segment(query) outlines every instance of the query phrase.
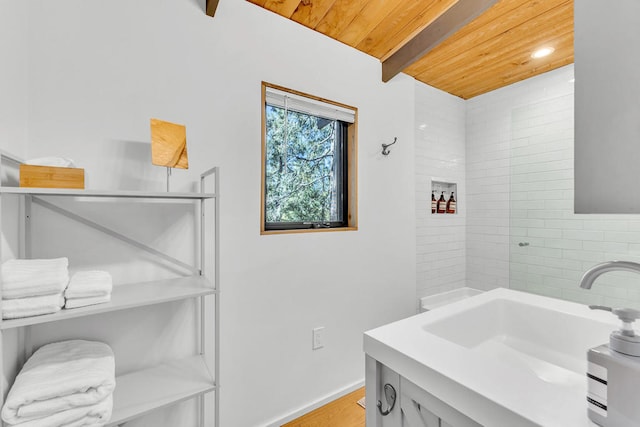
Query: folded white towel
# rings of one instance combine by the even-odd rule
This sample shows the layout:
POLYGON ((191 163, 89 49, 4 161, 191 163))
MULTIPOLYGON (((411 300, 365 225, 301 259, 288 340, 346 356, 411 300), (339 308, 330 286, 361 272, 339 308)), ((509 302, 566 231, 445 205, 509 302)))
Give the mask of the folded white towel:
POLYGON ((53 259, 16 259, 7 261, 1 265, 2 287, 2 295, 3 299, 10 299, 62 293, 67 285, 69 280, 68 269, 68 259, 64 257, 53 259))
POLYGON ((63 167, 68 167, 72 168, 75 167, 73 160, 67 158, 59 157, 42 157, 38 158, 32 159, 25 161, 25 164, 30 165, 42 166, 63 167))
POLYGON ((66 410, 37 419, 18 424, 16 427, 50 427, 54 426, 59 427, 102 427, 108 422, 112 415, 113 403, 113 398, 110 394, 102 401, 94 405, 79 407, 66 410))
POLYGON ((94 270, 96 271, 79 271, 72 275, 66 290, 65 291, 65 297, 70 298, 79 298, 103 296, 111 293, 113 285, 112 284, 112 277, 108 272, 94 270))
POLYGON ((64 306, 65 302, 64 297, 60 294, 49 295, 33 297, 5 300, 1 300, 2 316, 3 319, 13 319, 48 314, 58 312, 64 306))
POLYGON ((111 299, 111 294, 104 295, 95 297, 75 298, 67 298, 65 304, 65 309, 70 309, 99 304, 109 302, 111 299))
MULTIPOLYGON (((16 379, 7 396, 2 412, 2 419, 9 424, 18 424, 40 419, 46 416, 73 409, 87 408, 102 402, 111 395, 115 387, 115 365, 113 352, 107 344, 92 341, 72 340, 45 345, 38 349, 25 364, 16 379)), ((57 426, 66 424, 34 424, 34 426, 57 426)))

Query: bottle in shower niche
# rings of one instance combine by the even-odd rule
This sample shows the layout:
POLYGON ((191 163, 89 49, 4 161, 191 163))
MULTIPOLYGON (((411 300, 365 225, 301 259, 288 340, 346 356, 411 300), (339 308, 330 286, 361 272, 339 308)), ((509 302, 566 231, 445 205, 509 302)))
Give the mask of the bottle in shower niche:
POLYGON ((437 201, 435 197, 435 192, 433 191, 432 190, 431 208, 431 213, 434 214, 436 213, 437 207, 437 201))
POLYGON ((444 195, 444 191, 443 191, 438 201, 437 202, 437 213, 440 214, 444 214, 446 211, 446 203, 447 205, 444 195))
POLYGON ((454 197, 454 193, 452 192, 450 197, 446 204, 446 213, 451 214, 455 214, 456 212, 456 201, 454 197))

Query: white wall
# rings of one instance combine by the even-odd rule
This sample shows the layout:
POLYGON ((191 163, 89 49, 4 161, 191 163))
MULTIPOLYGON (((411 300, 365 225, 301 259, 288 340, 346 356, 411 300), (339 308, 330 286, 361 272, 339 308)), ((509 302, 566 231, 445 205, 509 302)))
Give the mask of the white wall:
MULTIPOLYGON (((163 171, 149 165, 149 119, 153 116, 187 125, 190 171, 175 173, 176 189, 188 188, 200 172, 216 164, 221 167, 221 276, 222 298, 221 417, 223 426, 255 426, 282 417, 363 380, 362 331, 414 313, 415 289, 414 80, 402 75, 387 84, 381 83, 379 61, 243 1, 223 0, 214 19, 204 15, 204 1, 157 0, 93 2, 79 0, 29 1, 30 102, 28 155, 32 157, 52 154, 69 156, 86 170, 88 188, 163 189, 163 171), (259 236, 260 142, 260 84, 262 80, 355 106, 359 108, 359 228, 358 232, 259 236), (326 348, 311 351, 311 329, 317 326, 326 326, 326 348), (381 144, 396 136, 400 139, 389 157, 380 155, 381 144)), ((126 315, 124 321, 105 316, 85 326, 78 334, 98 334, 116 342, 127 359, 134 358, 135 336, 159 335, 145 361, 157 360, 165 344, 181 339, 175 324, 189 316, 190 305, 178 304, 161 309, 126 315), (140 321, 139 331, 127 331, 121 340, 102 325, 116 321, 118 328, 140 321), (145 314, 161 325, 169 323, 164 329, 142 320, 145 314)), ((119 228, 152 240, 153 225, 164 228, 163 216, 155 215, 146 226, 141 220, 122 221, 127 213, 142 215, 142 210, 126 207, 113 218, 95 206, 87 206, 88 215, 99 215, 119 228)), ((175 410, 165 418, 156 415, 131 425, 188 426, 175 410)), ((117 271, 121 282, 128 278, 126 272, 137 275, 153 274, 142 259, 137 258, 117 271)), ((108 243, 101 253, 109 266, 123 250, 118 244, 108 243)), ((76 264, 92 262, 89 257, 66 243, 64 247, 76 264)), ((73 238, 94 238, 91 232, 78 230, 73 238)), ((170 212, 182 225, 189 214, 170 212)), ((56 249, 43 247, 42 252, 54 255, 56 249)), ((134 360, 121 360, 128 366, 136 365, 134 360)), ((190 346, 188 339, 178 345, 190 346)))
MULTIPOLYGON (((28 67, 27 30, 27 2, 0 0, 0 55, 2 62, 0 69, 0 150, 22 158, 26 152, 27 130, 27 71, 28 67)), ((5 198, 2 220, 2 224, 5 231, 0 242, 0 262, 15 257, 18 238, 15 227, 10 226, 17 222, 17 206, 15 200, 9 200, 5 198)), ((3 185, 17 185, 18 177, 18 170, 15 163, 2 160, 2 173, 0 179, 3 185)))
POLYGON ((416 222, 416 244, 417 298, 462 287, 466 285, 465 230, 465 223, 467 211, 467 201, 465 185, 465 130, 466 108, 464 100, 416 81, 415 120, 416 222), (431 215, 431 182, 433 178, 457 184, 457 215, 431 215))
POLYGON ((603 3, 596 0, 576 2, 574 10, 574 45, 576 68, 576 125, 575 212, 592 213, 635 214, 640 213, 640 194, 637 190, 638 172, 638 160, 640 156, 640 127, 637 119, 640 115, 640 85, 637 78, 640 68, 640 58, 636 55, 626 56, 624 46, 637 46, 640 42, 640 32, 636 30, 640 25, 640 3, 632 0, 603 3))
POLYGON ((2 58, 2 65, 0 69, 0 149, 21 157, 25 152, 27 137, 27 78, 28 60, 27 37, 27 6, 26 2, 3 0, 0 3, 0 54, 2 58))

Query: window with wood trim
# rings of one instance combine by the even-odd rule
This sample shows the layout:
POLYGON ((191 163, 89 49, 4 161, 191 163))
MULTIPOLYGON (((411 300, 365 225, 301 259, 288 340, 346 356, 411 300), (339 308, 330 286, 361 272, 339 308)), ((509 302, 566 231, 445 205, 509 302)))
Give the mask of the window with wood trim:
POLYGON ((261 234, 271 234, 289 232, 351 230, 357 229, 357 176, 356 145, 357 109, 349 106, 263 82, 262 87, 262 172, 261 205, 261 234))

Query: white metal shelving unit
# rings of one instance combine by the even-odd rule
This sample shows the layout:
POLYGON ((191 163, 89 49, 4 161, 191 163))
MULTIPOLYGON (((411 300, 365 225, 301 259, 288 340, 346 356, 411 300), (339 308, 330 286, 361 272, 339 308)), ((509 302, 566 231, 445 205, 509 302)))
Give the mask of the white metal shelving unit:
MULTIPOLYGON (((30 236, 31 204, 35 203, 98 230, 186 269, 191 272, 191 276, 124 285, 114 287, 111 302, 70 310, 63 310, 53 314, 8 320, 0 320, 0 344, 3 348, 2 334, 8 329, 19 328, 24 337, 25 348, 22 363, 31 355, 30 326, 41 324, 187 299, 199 299, 200 321, 199 354, 118 376, 114 399, 113 414, 108 426, 122 426, 127 422, 157 409, 169 406, 192 398, 199 398, 200 426, 205 426, 204 394, 214 391, 214 405, 213 426, 218 427, 219 423, 219 240, 219 168, 213 168, 201 175, 200 193, 188 193, 80 190, 4 187, 0 185, 0 217, 1 221, 2 198, 6 195, 16 195, 22 198, 22 218, 20 222, 20 258, 31 258, 30 236), (200 226, 199 265, 192 266, 45 200, 41 196, 75 198, 145 199, 172 201, 192 201, 200 204, 200 226), (205 200, 214 200, 213 256, 206 256, 205 233, 205 200), (213 334, 207 333, 208 327, 205 323, 207 310, 211 303, 206 301, 207 297, 213 298, 214 323, 213 334), (211 175, 215 181, 215 192, 205 193, 205 180, 211 175), (213 262, 214 275, 211 279, 204 276, 205 266, 209 259, 213 262), (212 342, 214 347, 212 364, 210 355, 205 354, 206 344, 212 342)), ((0 385, 0 404, 3 404, 8 391, 0 385)), ((20 160, 1 152, 3 158, 18 164, 20 160)), ((3 354, 0 350, 0 369, 4 366, 3 354)))

